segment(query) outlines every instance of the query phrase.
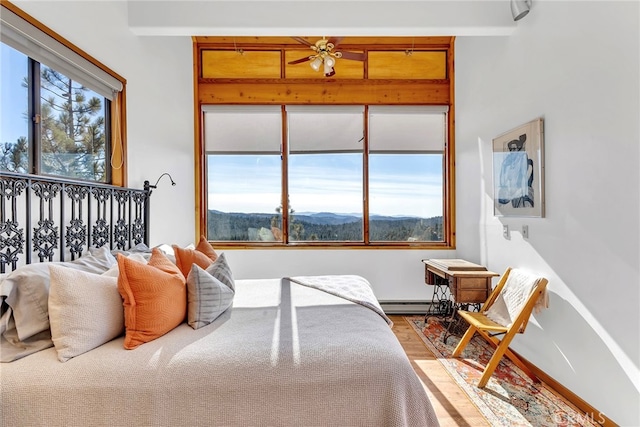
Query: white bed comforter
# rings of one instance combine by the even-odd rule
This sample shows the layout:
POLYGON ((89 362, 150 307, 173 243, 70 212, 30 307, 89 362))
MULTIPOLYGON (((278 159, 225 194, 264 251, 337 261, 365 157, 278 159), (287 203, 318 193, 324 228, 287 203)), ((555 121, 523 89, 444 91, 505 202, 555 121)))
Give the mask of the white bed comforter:
POLYGON ((438 426, 432 406, 404 351, 389 327, 380 316, 368 308, 327 293, 283 279, 263 280, 237 280, 233 307, 210 325, 195 331, 184 324, 156 340, 132 350, 124 350, 121 337, 64 363, 58 361, 53 347, 11 363, 0 364, 1 426, 386 426, 438 426))

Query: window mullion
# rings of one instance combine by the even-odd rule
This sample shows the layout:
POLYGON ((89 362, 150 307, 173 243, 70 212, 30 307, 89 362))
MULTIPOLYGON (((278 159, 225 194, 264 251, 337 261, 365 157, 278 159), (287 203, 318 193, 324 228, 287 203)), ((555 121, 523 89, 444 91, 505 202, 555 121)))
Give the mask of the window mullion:
POLYGON ((289 150, 288 137, 287 114, 284 104, 281 108, 282 131, 281 135, 282 139, 281 146, 281 163, 282 167, 281 171, 282 189, 281 202, 283 207, 282 212, 281 224, 282 234, 282 241, 285 245, 289 243, 289 212, 290 208, 289 203, 288 172, 288 166, 289 150))
POLYGON ((368 129, 369 105, 364 105, 363 122, 363 238, 365 246, 370 244, 369 231, 369 138, 368 129))
POLYGON ((29 57, 29 74, 28 79, 29 89, 29 115, 30 119, 29 134, 30 158, 29 165, 31 173, 35 174, 39 174, 41 169, 41 119, 41 105, 40 100, 41 96, 40 71, 40 64, 29 57))

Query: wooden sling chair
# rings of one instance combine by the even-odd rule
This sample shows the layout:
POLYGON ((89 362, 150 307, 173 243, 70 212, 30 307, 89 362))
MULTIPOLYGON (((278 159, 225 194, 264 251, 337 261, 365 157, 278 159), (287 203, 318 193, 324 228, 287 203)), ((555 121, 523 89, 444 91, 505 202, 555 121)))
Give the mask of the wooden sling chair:
POLYGON ((480 312, 470 312, 463 310, 458 310, 458 314, 470 325, 453 352, 452 357, 459 357, 476 332, 489 342, 496 349, 485 368, 477 388, 484 388, 504 354, 521 369, 535 382, 539 382, 538 378, 530 370, 509 348, 509 344, 516 334, 524 332, 533 309, 537 303, 546 306, 545 291, 548 282, 545 278, 534 276, 521 270, 507 268, 496 287, 482 307, 480 312), (503 335, 502 340, 495 337, 499 335, 503 335))

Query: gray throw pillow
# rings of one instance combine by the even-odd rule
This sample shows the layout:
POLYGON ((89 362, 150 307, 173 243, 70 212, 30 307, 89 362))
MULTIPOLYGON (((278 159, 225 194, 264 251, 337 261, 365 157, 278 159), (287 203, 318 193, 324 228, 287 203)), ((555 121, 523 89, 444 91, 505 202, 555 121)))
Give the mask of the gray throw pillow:
POLYGON ((232 305, 235 292, 232 288, 217 278, 208 273, 209 269, 205 270, 196 264, 193 264, 186 280, 187 292, 187 316, 188 324, 194 329, 198 329, 213 322, 217 318, 232 305))
POLYGON ((205 270, 210 274, 235 291, 235 284, 231 270, 226 260, 224 253, 221 253, 215 261, 205 270))

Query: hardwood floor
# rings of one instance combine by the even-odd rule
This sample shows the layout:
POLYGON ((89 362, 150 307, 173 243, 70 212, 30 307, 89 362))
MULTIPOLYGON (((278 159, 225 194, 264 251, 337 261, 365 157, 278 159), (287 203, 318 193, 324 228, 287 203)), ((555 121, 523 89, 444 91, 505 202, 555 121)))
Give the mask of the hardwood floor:
POLYGON ((489 426, 487 422, 467 396, 454 381, 440 363, 427 348, 408 323, 399 315, 389 315, 390 319, 394 322, 393 330, 408 356, 415 370, 425 387, 440 422, 441 427, 456 426, 489 426))

